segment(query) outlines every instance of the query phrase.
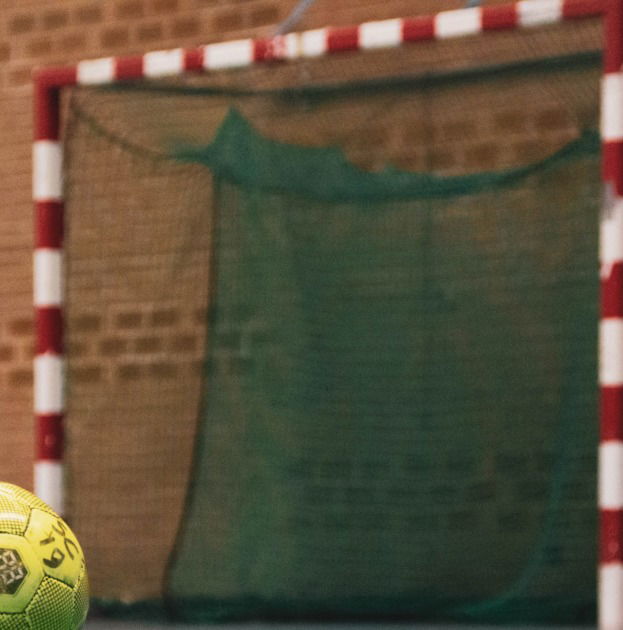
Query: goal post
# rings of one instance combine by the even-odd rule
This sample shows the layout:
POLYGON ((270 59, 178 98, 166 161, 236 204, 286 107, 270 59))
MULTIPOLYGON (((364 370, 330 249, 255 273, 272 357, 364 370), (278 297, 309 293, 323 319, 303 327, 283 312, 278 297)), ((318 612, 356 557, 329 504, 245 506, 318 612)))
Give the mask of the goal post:
POLYGON ((604 630, 623 630, 623 552, 621 547, 623 503, 623 324, 622 267, 623 257, 623 151, 623 1, 615 0, 555 0, 523 0, 517 3, 445 11, 433 16, 374 21, 351 27, 317 29, 259 40, 248 39, 206 45, 192 50, 177 49, 151 52, 136 57, 87 60, 70 67, 42 69, 35 76, 35 135, 33 153, 33 192, 35 207, 34 299, 36 328, 36 354, 34 362, 34 404, 36 427, 35 493, 60 513, 65 513, 64 418, 66 411, 65 304, 63 140, 61 117, 62 88, 110 86, 146 80, 170 79, 191 74, 225 72, 274 63, 284 64, 347 52, 390 49, 423 42, 468 37, 491 31, 529 30, 554 24, 605 16, 604 65, 601 99, 601 130, 604 197, 600 231, 601 320, 599 327, 600 434, 598 489, 600 530, 599 541, 599 626, 604 630))
POLYGON ((623 420, 623 374, 621 370, 623 354, 623 337, 620 332, 623 312, 623 297, 621 281, 621 264, 623 260, 623 227, 620 196, 623 189, 622 151, 623 129, 623 87, 621 71, 623 64, 623 2, 609 2, 606 6, 605 21, 604 77, 602 84, 602 124, 604 196, 600 233, 601 295, 600 352, 599 382, 601 389, 601 439, 599 453, 600 560, 599 579, 599 625, 603 628, 623 628, 623 557, 622 540, 623 478, 621 457, 623 420))

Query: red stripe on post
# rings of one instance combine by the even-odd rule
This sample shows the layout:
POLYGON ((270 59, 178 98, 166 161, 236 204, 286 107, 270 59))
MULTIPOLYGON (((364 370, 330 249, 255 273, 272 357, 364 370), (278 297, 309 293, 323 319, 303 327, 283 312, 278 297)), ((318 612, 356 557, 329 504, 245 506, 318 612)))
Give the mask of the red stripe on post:
POLYGON ((604 73, 619 72, 623 62, 623 37, 620 36, 623 31, 623 3, 619 0, 606 0, 605 9, 604 42, 605 40, 604 61, 604 73))
POLYGON ((63 235, 63 202, 59 201, 44 201, 35 203, 36 223, 35 246, 38 248, 52 248, 57 249, 62 247, 63 235))
POLYGON ((623 263, 617 262, 613 264, 608 277, 601 280, 601 314, 602 318, 615 317, 623 317, 623 263))
POLYGON ((605 11, 606 0, 565 0, 563 4, 562 13, 564 19, 584 18, 593 16, 596 17, 603 15, 605 11))
POLYGON ((623 558, 623 510, 600 510, 600 563, 603 564, 615 562, 620 562, 623 558))
POLYGON ((59 89, 64 86, 77 84, 77 66, 68 67, 53 67, 38 71, 34 73, 34 111, 35 115, 34 126, 34 140, 58 140, 60 131, 59 96, 59 89))
POLYGON ((612 193, 618 196, 623 196, 623 185, 622 181, 623 169, 623 140, 617 140, 602 143, 602 178, 604 182, 612 185, 612 193))
POLYGON ((39 70, 34 73, 34 78, 35 82, 46 85, 51 88, 57 88, 69 85, 75 85, 77 82, 77 66, 59 66, 57 67, 49 67, 39 70))
POLYGON ((600 438, 602 442, 614 440, 623 441, 623 425, 620 421, 623 416, 623 387, 619 386, 602 386, 600 393, 600 438))
POLYGON ((64 439, 63 418, 62 414, 37 415, 36 456, 38 460, 49 460, 58 461, 62 460, 64 439))
POLYGON ((143 78, 144 74, 144 65, 142 56, 133 57, 119 58, 115 59, 115 78, 118 80, 129 80, 143 78))
POLYGON ((408 42, 427 40, 431 40, 435 38, 435 22, 434 17, 428 16, 409 18, 403 20, 402 29, 402 37, 403 41, 408 42))
POLYGON ((349 27, 331 28, 328 30, 327 41, 327 48, 328 52, 334 52, 352 50, 357 50, 359 47, 359 27, 357 26, 349 27))
POLYGON ((59 118, 59 89, 55 87, 51 87, 44 81, 36 81, 34 88, 34 140, 58 140, 60 131, 59 118))
POLYGON ((481 24, 483 30, 499 30, 515 28, 518 24, 516 5, 511 5, 490 6, 482 8, 481 24))
POLYGON ((193 72, 202 71, 204 59, 203 48, 195 48, 197 49, 185 50, 184 53, 184 68, 186 71, 193 72))
POLYGON ((61 307, 38 307, 35 312, 37 337, 36 342, 36 354, 52 353, 60 356, 63 352, 63 317, 61 307))

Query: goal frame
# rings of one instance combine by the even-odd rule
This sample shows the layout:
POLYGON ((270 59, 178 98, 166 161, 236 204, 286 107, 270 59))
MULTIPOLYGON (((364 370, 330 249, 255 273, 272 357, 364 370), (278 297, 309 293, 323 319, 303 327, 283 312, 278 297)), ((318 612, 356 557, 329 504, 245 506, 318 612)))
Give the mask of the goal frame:
POLYGON ((604 55, 601 100, 602 177, 604 189, 599 248, 601 295, 599 333, 600 443, 598 461, 599 556, 598 579, 598 622, 601 630, 623 630, 623 0, 521 0, 515 3, 444 11, 434 15, 374 21, 347 27, 328 27, 261 39, 244 39, 215 43, 190 49, 157 50, 137 56, 89 59, 70 66, 42 68, 34 73, 33 193, 35 220, 33 287, 35 314, 34 397, 35 437, 34 492, 62 515, 64 511, 63 453, 63 429, 65 410, 65 367, 63 321, 63 145, 61 136, 60 95, 66 86, 96 86, 131 80, 163 78, 188 73, 209 72, 316 57, 348 51, 397 47, 417 42, 472 36, 490 31, 525 29, 564 21, 602 16, 604 20, 604 55))

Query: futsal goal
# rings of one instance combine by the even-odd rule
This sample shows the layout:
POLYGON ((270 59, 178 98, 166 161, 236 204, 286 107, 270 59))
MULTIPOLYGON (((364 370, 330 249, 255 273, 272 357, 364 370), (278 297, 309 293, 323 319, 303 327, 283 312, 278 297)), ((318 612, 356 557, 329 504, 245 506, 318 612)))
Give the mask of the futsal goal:
POLYGON ((96 599, 108 610, 163 611, 182 619, 357 618, 579 623, 593 620, 598 600, 601 627, 623 629, 623 571, 621 547, 623 370, 622 279, 623 4, 580 0, 526 0, 510 5, 497 5, 249 40, 80 62, 73 67, 43 69, 35 79, 34 194, 37 226, 34 285, 37 331, 34 396, 37 421, 36 493, 67 516, 86 549, 96 599))

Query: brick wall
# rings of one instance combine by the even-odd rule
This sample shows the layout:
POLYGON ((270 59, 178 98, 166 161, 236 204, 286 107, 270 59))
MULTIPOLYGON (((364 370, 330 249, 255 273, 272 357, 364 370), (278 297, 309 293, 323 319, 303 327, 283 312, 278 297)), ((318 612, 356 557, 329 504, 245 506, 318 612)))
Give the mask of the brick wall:
MULTIPOLYGON (((30 162, 32 127, 31 71, 36 67, 55 64, 70 64, 85 58, 134 54, 154 49, 194 45, 241 37, 270 35, 296 4, 294 0, 75 0, 4 0, 0 14, 0 190, 3 202, 0 208, 0 380, 0 413, 4 455, 0 460, 0 477, 30 488, 32 460, 32 310, 31 261, 32 243, 31 172, 30 162)), ((349 24, 367 20, 417 14, 461 6, 460 0, 342 0, 338 3, 327 0, 318 0, 297 28, 312 28, 329 24, 349 24)))

